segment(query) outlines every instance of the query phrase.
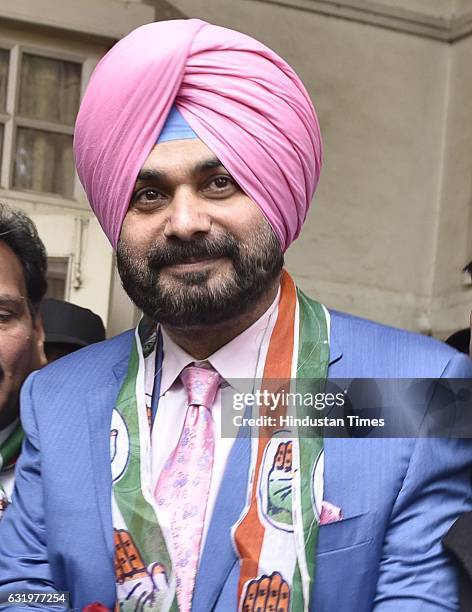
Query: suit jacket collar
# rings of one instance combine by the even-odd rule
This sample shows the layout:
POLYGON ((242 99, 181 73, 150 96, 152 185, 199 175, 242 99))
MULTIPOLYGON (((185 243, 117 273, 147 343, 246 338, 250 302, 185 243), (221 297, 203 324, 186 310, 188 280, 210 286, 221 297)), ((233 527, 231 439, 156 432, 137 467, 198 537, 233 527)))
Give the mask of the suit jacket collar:
POLYGON ((112 478, 111 474, 110 439, 111 418, 120 387, 118 380, 116 380, 90 391, 87 395, 86 400, 88 420, 90 449, 92 461, 96 492, 96 500, 104 535, 106 549, 112 560, 114 556, 113 527, 112 523, 111 502, 112 478))
POLYGON ((249 432, 241 430, 233 445, 215 506, 213 515, 209 528, 196 579, 195 589, 191 608, 196 612, 205 611, 213 609, 223 586, 232 568, 237 561, 232 539, 232 528, 238 521, 246 500, 250 458, 251 440, 248 436, 249 432))
POLYGON ((330 366, 341 359, 343 355, 342 347, 338 340, 337 336, 336 331, 333 327, 333 318, 331 318, 330 341, 329 339, 330 344, 329 348, 330 348, 329 364, 330 366))
MULTIPOLYGON (((114 376, 116 381, 121 385, 123 382, 127 372, 128 365, 130 354, 129 350, 128 353, 113 365, 112 370, 114 376)), ((130 349, 131 351, 131 344, 130 349)))

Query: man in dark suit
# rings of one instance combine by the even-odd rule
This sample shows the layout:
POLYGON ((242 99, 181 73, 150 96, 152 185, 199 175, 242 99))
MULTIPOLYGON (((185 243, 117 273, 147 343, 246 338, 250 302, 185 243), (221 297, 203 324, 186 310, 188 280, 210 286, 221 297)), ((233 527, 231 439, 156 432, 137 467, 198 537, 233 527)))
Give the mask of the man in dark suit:
MULTIPOLYGON (((460 608, 461 612, 469 612, 472 608, 472 511, 461 516, 451 528, 443 541, 445 546, 455 557, 460 567, 460 608)), ((468 336, 469 342, 468 347, 471 358, 472 356, 472 314, 471 312, 470 323, 470 327, 468 336)), ((472 275, 472 261, 466 268, 468 272, 472 275)), ((472 469, 471 471, 471 482, 472 480, 472 469)))
MULTIPOLYGON (((446 339, 446 343, 458 350, 466 354, 472 353, 472 340, 471 329, 470 327, 462 329, 454 333, 446 339)), ((468 274, 472 280, 472 261, 464 267, 463 272, 468 274)), ((471 327, 472 325, 472 314, 471 316, 471 327)))

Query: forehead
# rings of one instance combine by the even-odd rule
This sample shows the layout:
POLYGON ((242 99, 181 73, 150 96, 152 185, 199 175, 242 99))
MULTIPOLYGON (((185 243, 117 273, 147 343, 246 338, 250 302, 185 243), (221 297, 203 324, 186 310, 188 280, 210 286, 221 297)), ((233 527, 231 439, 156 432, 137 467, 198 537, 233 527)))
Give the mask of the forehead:
POLYGON ((25 296, 25 284, 23 270, 22 266, 18 258, 6 243, 0 239, 0 293, 18 296, 25 296))
POLYGON ((142 170, 151 169, 158 170, 164 173, 171 173, 177 171, 185 171, 192 170, 197 165, 203 161, 217 158, 212 151, 204 142, 199 139, 184 139, 164 142, 156 144, 142 166, 142 170))

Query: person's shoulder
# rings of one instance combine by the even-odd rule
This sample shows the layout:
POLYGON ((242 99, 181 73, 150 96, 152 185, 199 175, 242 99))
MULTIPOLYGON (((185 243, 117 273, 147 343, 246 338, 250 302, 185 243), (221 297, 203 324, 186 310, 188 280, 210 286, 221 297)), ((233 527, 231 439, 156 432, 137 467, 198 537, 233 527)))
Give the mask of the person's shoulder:
POLYGON ((382 339, 388 342, 399 342, 413 345, 419 349, 434 350, 445 355, 452 356, 457 351, 444 343, 429 336, 384 324, 335 310, 329 310, 331 321, 333 331, 340 332, 358 337, 364 335, 368 338, 382 339))
POLYGON ((469 358, 442 342, 431 337, 417 333, 393 327, 330 309, 331 329, 331 336, 334 342, 340 346, 343 353, 360 362, 365 364, 369 362, 375 364, 376 376, 423 377, 440 377, 449 364, 458 364, 457 376, 463 376, 470 375, 472 364, 469 358))
POLYGON ((109 372, 118 364, 128 360, 134 336, 134 330, 129 330, 110 339, 90 345, 67 355, 48 365, 36 373, 36 382, 40 384, 47 384, 51 381, 63 380, 67 377, 79 378, 87 381, 89 385, 96 379, 102 379, 104 374, 109 372))

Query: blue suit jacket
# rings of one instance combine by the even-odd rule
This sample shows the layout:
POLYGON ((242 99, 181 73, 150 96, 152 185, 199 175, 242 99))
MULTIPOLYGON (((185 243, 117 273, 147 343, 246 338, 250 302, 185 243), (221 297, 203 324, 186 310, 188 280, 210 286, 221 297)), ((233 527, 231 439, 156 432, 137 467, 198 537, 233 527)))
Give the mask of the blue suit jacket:
MULTIPOLYGON (((23 389, 21 414, 27 438, 18 465, 14 498, 0 525, 0 590, 70 590, 73 608, 79 609, 96 600, 113 608, 115 596, 111 510, 111 481, 109 437, 111 413, 126 371, 132 335, 128 332, 109 341, 83 349, 30 376, 23 389)), ((441 612, 458 609, 456 571, 442 550, 441 539, 458 515, 472 509, 470 477, 472 462, 472 441, 418 438, 400 439, 325 439, 325 499, 342 508, 344 520, 320 527, 312 610, 319 612, 441 612)), ((472 377, 472 361, 437 341, 332 312, 330 378, 373 377, 472 377)), ((236 440, 211 522, 196 582, 193 610, 199 612, 236 610, 238 566, 230 538, 230 528, 239 516, 245 499, 249 447, 246 438, 236 440)), ((18 606, 8 609, 32 611, 18 606)))

